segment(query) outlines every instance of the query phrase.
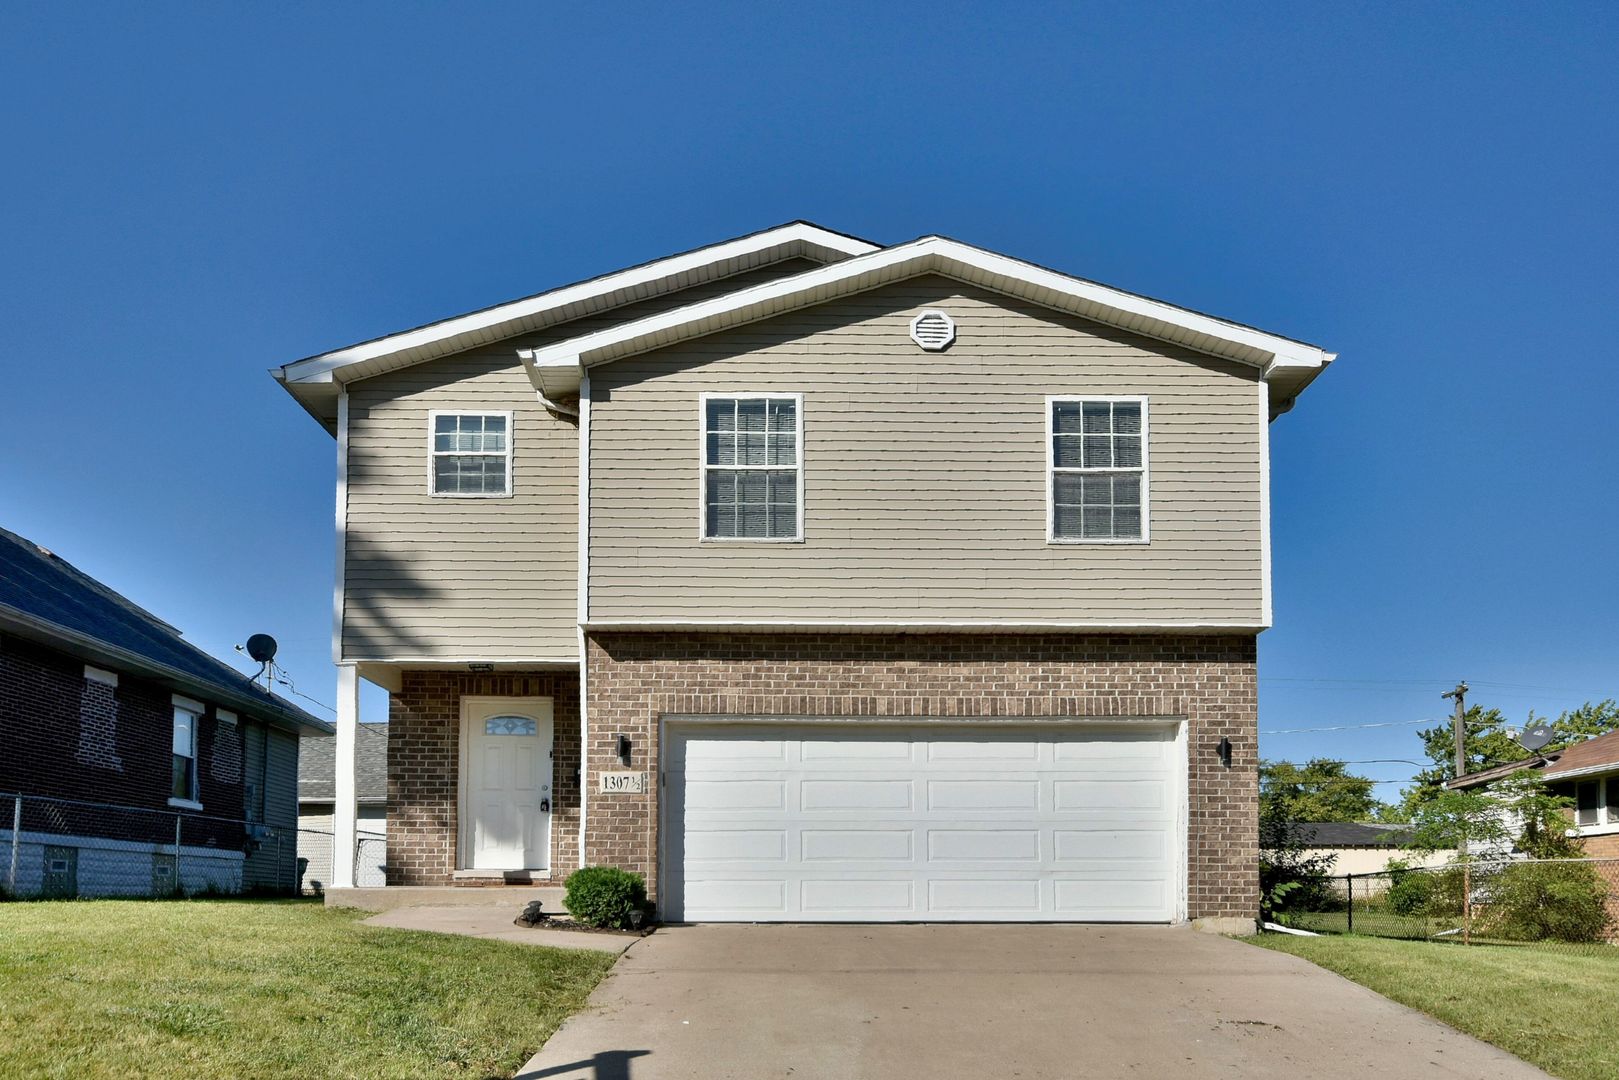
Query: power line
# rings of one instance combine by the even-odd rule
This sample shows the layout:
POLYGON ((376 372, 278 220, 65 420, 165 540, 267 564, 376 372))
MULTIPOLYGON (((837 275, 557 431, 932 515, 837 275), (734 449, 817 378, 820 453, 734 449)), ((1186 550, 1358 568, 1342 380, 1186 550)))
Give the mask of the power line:
POLYGON ((1408 726, 1441 724, 1445 721, 1425 720, 1378 722, 1361 724, 1326 726, 1322 727, 1268 730, 1259 732, 1260 735, 1280 735, 1327 732, 1408 726))

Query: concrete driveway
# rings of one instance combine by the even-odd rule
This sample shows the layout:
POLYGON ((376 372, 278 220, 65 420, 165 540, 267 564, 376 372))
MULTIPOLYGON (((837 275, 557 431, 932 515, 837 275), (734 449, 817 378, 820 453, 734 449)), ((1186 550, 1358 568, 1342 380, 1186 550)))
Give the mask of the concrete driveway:
POLYGON ((1012 925, 838 926, 707 925, 667 928, 632 946, 593 997, 590 1008, 570 1020, 518 1075, 525 1080, 726 1080, 887 1080, 891 1078, 1253 1078, 1352 1077, 1493 1080, 1546 1077, 1522 1061, 1296 958, 1182 928, 1012 925))

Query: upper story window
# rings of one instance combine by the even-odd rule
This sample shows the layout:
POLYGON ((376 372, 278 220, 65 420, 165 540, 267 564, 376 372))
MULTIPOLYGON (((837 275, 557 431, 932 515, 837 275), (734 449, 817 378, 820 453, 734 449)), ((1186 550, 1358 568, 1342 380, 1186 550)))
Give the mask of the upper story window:
POLYGON ((1048 491, 1049 540, 1053 542, 1145 542, 1149 535, 1147 455, 1147 400, 1143 397, 1079 397, 1048 399, 1049 464, 1048 491))
POLYGON ((801 520, 802 501, 800 431, 802 395, 753 395, 725 396, 704 394, 703 399, 703 539, 718 540, 796 541, 802 539, 801 520))
POLYGON ((172 745, 171 802, 194 804, 198 801, 197 730, 202 709, 176 701, 173 710, 172 745))
POLYGON ((505 497, 511 493, 511 412, 443 412, 435 411, 430 414, 430 492, 436 496, 473 497, 505 497))

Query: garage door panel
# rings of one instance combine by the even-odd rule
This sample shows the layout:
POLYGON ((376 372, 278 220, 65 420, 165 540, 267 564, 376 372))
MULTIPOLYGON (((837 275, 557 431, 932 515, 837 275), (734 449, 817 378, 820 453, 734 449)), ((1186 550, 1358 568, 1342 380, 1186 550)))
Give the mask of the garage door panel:
POLYGON ((840 915, 850 917, 891 917, 915 912, 914 882, 907 880, 869 880, 832 878, 828 879, 805 879, 800 884, 801 907, 804 913, 812 915, 840 915))
POLYGON ((688 811, 711 810, 785 810, 787 785, 784 780, 706 780, 687 777, 685 783, 686 807, 688 811))
POLYGON ((1167 784, 1161 780, 1136 779, 1086 780, 1054 781, 1054 809, 1059 812, 1139 810, 1160 811, 1168 806, 1167 784))
POLYGON ((1068 738, 1054 741, 1054 759, 1059 762, 1108 761, 1161 761, 1166 759, 1169 748, 1173 745, 1167 732, 1160 731, 1087 732, 1082 737, 1068 738))
POLYGON ((992 731, 885 723, 863 732, 842 721, 741 727, 671 728, 669 749, 666 782, 665 916, 693 920, 893 921, 898 920, 1050 920, 1167 921, 1175 916, 1179 857, 1176 802, 1181 768, 1169 730, 1100 732, 1095 726, 992 731))
POLYGON ((713 829, 689 828, 686 835, 684 855, 688 865, 710 862, 756 861, 785 862, 788 856, 787 830, 783 829, 761 830, 713 829))
POLYGON ((701 774, 714 765, 727 768, 743 763, 778 764, 786 759, 788 745, 777 739, 721 739, 683 741, 674 748, 669 764, 675 768, 685 768, 688 772, 701 774))
POLYGON ((929 906, 932 911, 974 914, 1017 914, 1032 917, 1041 913, 1041 887, 1038 877, 1014 878, 1000 876, 983 878, 935 878, 928 881, 929 906))
POLYGON ((907 810, 912 807, 914 795, 913 784, 911 780, 879 780, 807 779, 800 782, 799 806, 804 811, 883 810, 907 810))
POLYGON ((1158 829, 1136 829, 1102 828, 1072 829, 1058 828, 1053 830, 1053 860, 1058 863, 1100 860, 1136 860, 1163 861, 1170 855, 1168 830, 1158 829))
POLYGON ((797 742, 800 761, 807 763, 834 762, 839 763, 869 761, 881 762, 910 761, 914 748, 910 741, 888 738, 843 738, 797 742))
POLYGON ((1162 918, 1169 919, 1167 882, 1160 878, 1136 879, 1112 877, 1097 879, 1059 879, 1054 882, 1055 906, 1058 911, 1088 918, 1127 918, 1136 912, 1155 910, 1163 912, 1162 918))
POLYGON ((1034 762, 1040 759, 1040 743, 1028 741, 989 740, 970 738, 942 738, 925 744, 927 760, 941 762, 1034 762))
POLYGON ((927 785, 929 810, 942 811, 971 811, 975 810, 1034 811, 1039 807, 1039 780, 986 779, 982 780, 930 780, 927 785))
POLYGON ((908 828, 891 829, 804 829, 800 835, 801 858, 805 862, 850 861, 892 861, 908 865, 914 857, 914 832, 908 828))
POLYGON ((1040 831, 1036 828, 1016 829, 929 829, 928 834, 928 856, 930 864, 954 861, 1039 864, 1041 855, 1040 831))

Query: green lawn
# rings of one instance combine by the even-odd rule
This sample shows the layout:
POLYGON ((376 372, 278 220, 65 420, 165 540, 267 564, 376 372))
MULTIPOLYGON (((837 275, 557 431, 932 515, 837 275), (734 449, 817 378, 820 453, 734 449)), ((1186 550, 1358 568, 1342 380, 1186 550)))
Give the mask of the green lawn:
POLYGON ((364 913, 326 909, 308 901, 79 901, 0 904, 0 1077, 335 1077, 509 1077, 584 1000, 615 959, 605 952, 561 950, 362 926, 364 913))
POLYGON ((1613 991, 1619 980, 1619 946, 1599 953, 1505 946, 1472 946, 1351 936, 1299 937, 1271 933, 1250 939, 1254 944, 1297 955, 1506 1050, 1568 1080, 1610 1080, 1619 1074, 1619 996, 1613 991))

